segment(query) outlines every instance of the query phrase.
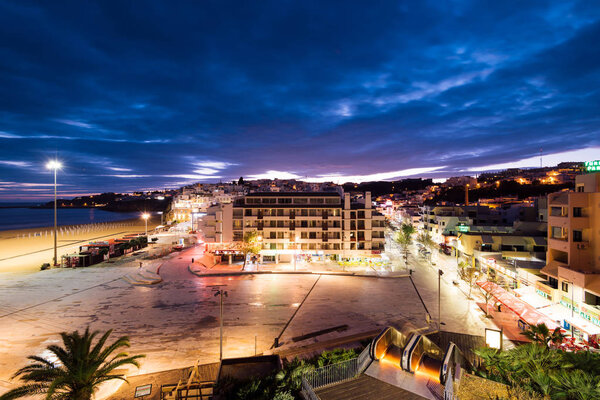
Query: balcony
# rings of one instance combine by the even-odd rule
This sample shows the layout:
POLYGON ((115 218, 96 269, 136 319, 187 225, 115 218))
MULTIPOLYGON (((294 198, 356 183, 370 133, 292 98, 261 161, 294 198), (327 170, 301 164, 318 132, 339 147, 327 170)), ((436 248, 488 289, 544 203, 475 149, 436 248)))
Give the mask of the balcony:
POLYGON ((549 238, 548 241, 548 248, 562 251, 568 253, 569 249, 569 244, 567 240, 566 239, 558 238, 549 238))

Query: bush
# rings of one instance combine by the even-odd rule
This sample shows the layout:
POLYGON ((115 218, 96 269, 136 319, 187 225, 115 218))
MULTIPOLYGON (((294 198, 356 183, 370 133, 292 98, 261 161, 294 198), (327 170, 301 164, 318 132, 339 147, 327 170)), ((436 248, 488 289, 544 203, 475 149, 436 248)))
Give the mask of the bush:
POLYGON ((513 389, 530 393, 532 398, 541 396, 545 398, 571 400, 600 399, 600 354, 585 351, 575 352, 567 352, 536 343, 531 343, 506 351, 500 351, 488 348, 476 350, 476 354, 484 361, 477 372, 479 376, 509 385, 513 389))
POLYGON ((288 391, 278 391, 273 398, 273 400, 293 400, 295 399, 293 395, 288 391))

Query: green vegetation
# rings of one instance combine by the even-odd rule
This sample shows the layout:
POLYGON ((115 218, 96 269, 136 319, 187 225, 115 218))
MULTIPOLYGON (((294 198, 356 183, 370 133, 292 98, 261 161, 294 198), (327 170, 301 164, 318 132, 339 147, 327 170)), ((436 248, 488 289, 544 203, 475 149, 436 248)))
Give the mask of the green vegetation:
POLYGON ((563 337, 558 329, 551 332, 545 325, 541 324, 532 328, 522 334, 535 341, 507 351, 486 348, 477 350, 477 354, 483 361, 482 365, 477 372, 478 376, 509 385, 512 399, 588 400, 600 398, 600 354, 585 351, 573 352, 567 352, 550 346, 562 343, 563 337))
POLYGON ((242 267, 242 271, 245 269, 247 257, 250 254, 258 254, 262 248, 262 244, 259 239, 260 237, 257 231, 249 231, 244 234, 242 242, 240 246, 242 251, 244 255, 244 262, 242 267))
POLYGON ((78 331, 70 333, 61 333, 63 346, 51 345, 46 348, 52 355, 49 359, 34 355, 27 358, 33 362, 14 373, 14 378, 19 377, 24 384, 0 396, 0 400, 8 400, 37 395, 44 395, 46 399, 59 400, 90 400, 100 384, 107 381, 117 379, 126 381, 124 375, 114 371, 127 365, 134 365, 139 368, 138 359, 144 355, 130 356, 124 352, 117 350, 129 347, 129 338, 125 336, 119 338, 112 345, 104 346, 113 330, 107 331, 94 346, 92 343, 99 332, 90 332, 88 327, 82 336, 78 331))
POLYGON ((405 264, 408 268, 408 263, 409 247, 412 243, 413 240, 412 237, 416 231, 413 225, 409 223, 402 223, 400 230, 396 234, 394 239, 402 248, 404 255, 405 260, 405 264))
POLYGON ((432 254, 436 247, 436 243, 435 242, 427 231, 424 232, 417 237, 417 242, 424 246, 430 252, 429 255, 429 261, 431 264, 432 258, 432 254))
POLYGON ((248 399, 265 400, 277 399, 280 400, 288 400, 299 399, 301 390, 302 376, 306 373, 316 368, 349 360, 358 357, 358 352, 354 349, 337 349, 330 351, 326 351, 311 359, 307 360, 300 360, 296 358, 289 362, 285 363, 283 369, 261 379, 257 378, 241 381, 229 378, 221 379, 218 383, 215 389, 215 400, 221 400, 229 399, 244 400, 248 399))

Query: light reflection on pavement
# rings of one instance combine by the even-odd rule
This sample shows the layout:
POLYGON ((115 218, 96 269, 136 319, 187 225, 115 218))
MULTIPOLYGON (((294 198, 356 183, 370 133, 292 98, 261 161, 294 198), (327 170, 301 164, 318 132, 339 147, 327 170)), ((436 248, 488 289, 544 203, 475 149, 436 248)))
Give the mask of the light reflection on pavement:
MULTIPOLYGON (((7 388, 6 382, 16 369, 24 364, 27 354, 40 354, 48 343, 57 339, 57 334, 64 330, 84 329, 88 325, 97 330, 115 329, 114 335, 129 335, 132 343, 131 353, 146 353, 140 373, 144 373, 190 365, 198 359, 201 363, 218 361, 219 308, 218 297, 214 297, 212 285, 224 285, 229 294, 224 303, 224 354, 226 358, 253 355, 256 335, 258 353, 268 350, 289 321, 280 341, 285 346, 293 345, 291 338, 340 325, 348 325, 347 330, 318 336, 318 341, 377 329, 404 318, 419 326, 425 325, 425 311, 407 278, 394 279, 364 278, 341 276, 322 276, 309 297, 305 297, 317 279, 318 275, 266 275, 199 278, 189 273, 187 267, 193 257, 199 257, 198 250, 192 249, 178 254, 163 263, 160 272, 163 282, 153 287, 133 286, 119 278, 134 271, 135 267, 102 267, 71 270, 54 270, 28 275, 4 275, 0 283, 0 393, 7 388), (296 317, 289 320, 297 309, 296 317)), ((314 338, 301 343, 313 343, 314 338)))

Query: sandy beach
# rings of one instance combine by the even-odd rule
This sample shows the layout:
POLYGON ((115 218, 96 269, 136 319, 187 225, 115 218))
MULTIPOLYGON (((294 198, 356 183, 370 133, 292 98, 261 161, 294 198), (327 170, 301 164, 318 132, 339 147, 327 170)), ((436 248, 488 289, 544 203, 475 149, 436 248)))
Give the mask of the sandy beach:
MULTIPOLYGON (((51 235, 52 227, 0 231, 0 272, 32 272, 39 271, 42 264, 52 262, 54 241, 51 235)), ((73 226, 59 227, 58 240, 58 260, 64 254, 77 252, 81 245, 93 240, 103 240, 111 238, 119 238, 127 234, 136 233, 144 233, 145 225, 143 220, 137 218, 101 224, 93 224, 73 226)), ((148 221, 148 230, 152 229, 160 223, 160 218, 155 218, 148 221)))

